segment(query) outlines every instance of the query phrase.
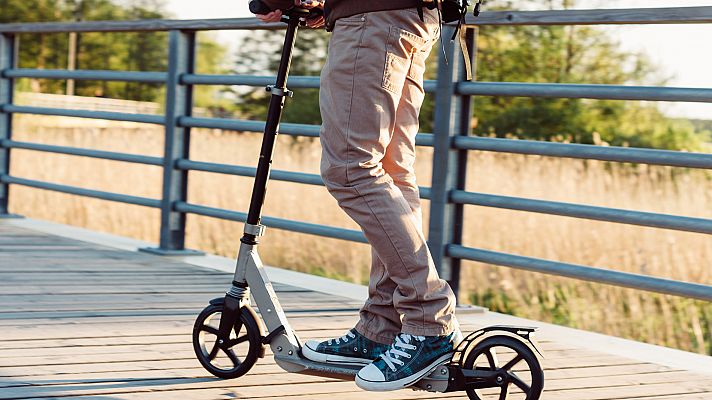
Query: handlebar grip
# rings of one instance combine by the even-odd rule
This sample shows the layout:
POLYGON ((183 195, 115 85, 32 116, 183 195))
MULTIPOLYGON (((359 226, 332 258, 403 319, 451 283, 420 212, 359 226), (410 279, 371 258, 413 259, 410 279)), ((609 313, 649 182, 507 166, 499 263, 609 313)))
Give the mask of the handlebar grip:
POLYGON ((270 13, 272 10, 264 3, 260 0, 251 0, 249 3, 249 7, 250 11, 254 14, 260 14, 262 15, 270 13))

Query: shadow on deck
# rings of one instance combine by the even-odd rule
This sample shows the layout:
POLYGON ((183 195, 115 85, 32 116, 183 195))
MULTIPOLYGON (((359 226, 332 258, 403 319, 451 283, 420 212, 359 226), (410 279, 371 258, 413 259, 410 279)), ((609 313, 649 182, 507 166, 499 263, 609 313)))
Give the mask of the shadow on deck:
MULTIPOLYGON (((201 367, 193 354, 190 335, 194 318, 207 301, 224 293, 231 279, 227 273, 192 265, 175 258, 164 258, 73 239, 33 229, 43 224, 27 220, 6 221, 0 223, 0 399, 78 397, 117 399, 187 398, 334 399, 386 399, 465 398, 464 394, 434 394, 406 391, 365 394, 352 383, 323 378, 284 373, 273 362, 269 353, 245 376, 233 382, 213 378, 201 367)), ((535 322, 542 327, 539 339, 545 355, 546 389, 543 399, 712 399, 712 376, 698 371, 712 371, 711 358, 535 322)), ((281 301, 302 339, 340 335, 355 324, 362 290, 354 285, 333 282, 332 290, 341 290, 347 297, 340 297, 324 289, 324 279, 303 276, 288 285, 273 277, 281 301)), ((522 323, 519 319, 495 313, 464 313, 458 316, 466 331, 497 323, 522 323)))

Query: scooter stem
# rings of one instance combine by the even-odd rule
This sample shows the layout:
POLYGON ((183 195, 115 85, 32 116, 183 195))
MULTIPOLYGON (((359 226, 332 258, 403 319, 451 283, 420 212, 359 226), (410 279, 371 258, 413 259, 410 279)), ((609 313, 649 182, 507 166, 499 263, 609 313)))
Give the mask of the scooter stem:
MULTIPOLYGON (((259 226, 261 214, 266 192, 266 186, 269 179, 275 142, 285 102, 286 97, 291 97, 292 93, 287 89, 286 84, 291 64, 292 55, 301 14, 309 14, 307 10, 293 9, 288 15, 287 24, 288 24, 275 86, 268 86, 267 89, 272 95, 270 100, 263 139, 251 199, 249 210, 246 222, 248 225, 259 226)), ((246 232, 241 241, 247 244, 257 244, 257 235, 250 232, 246 232)))

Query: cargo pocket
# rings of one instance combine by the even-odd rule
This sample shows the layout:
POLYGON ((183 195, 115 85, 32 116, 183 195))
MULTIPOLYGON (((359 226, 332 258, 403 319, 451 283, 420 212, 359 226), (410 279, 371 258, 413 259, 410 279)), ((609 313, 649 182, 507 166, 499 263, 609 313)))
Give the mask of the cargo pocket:
POLYGON ((427 50, 419 51, 414 54, 407 75, 407 79, 411 81, 415 84, 422 90, 424 90, 423 86, 423 82, 426 65, 426 60, 429 54, 429 49, 427 50))
POLYGON ((406 30, 391 25, 387 43, 385 62, 383 73, 382 88, 394 94, 400 94, 404 85, 406 78, 411 74, 418 74, 418 66, 413 72, 411 67, 413 62, 413 58, 419 56, 427 44, 428 40, 406 30))

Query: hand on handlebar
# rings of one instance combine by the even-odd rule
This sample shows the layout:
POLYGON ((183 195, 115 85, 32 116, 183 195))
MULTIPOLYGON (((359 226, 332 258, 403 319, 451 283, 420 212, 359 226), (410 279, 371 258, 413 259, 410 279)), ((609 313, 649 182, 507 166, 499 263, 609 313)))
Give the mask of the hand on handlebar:
POLYGON ((256 14, 257 18, 264 23, 279 22, 281 19, 282 15, 282 11, 280 10, 275 10, 273 11, 272 11, 267 14, 256 14))
MULTIPOLYGON (((283 14, 281 10, 275 10, 265 14, 256 14, 257 18, 264 23, 279 22, 281 19, 283 14)), ((324 0, 295 0, 294 2, 295 6, 307 9, 319 8, 323 9, 324 4, 324 0)), ((306 25, 311 28, 318 28, 323 27, 325 22, 323 14, 318 15, 317 17, 307 18, 306 25)))

